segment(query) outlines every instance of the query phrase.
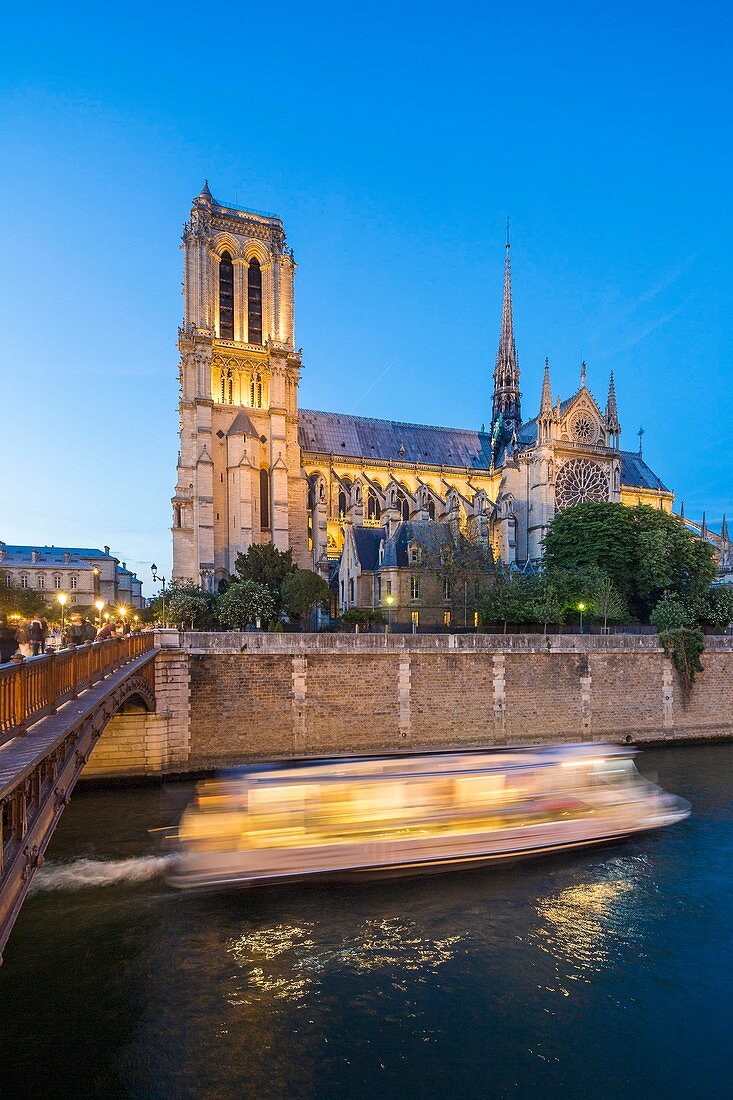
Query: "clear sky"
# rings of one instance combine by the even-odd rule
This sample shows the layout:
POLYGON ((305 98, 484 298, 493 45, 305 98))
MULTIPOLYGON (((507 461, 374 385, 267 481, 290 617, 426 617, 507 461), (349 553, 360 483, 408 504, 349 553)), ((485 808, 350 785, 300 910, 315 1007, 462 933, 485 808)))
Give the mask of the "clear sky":
POLYGON ((732 260, 731 7, 722 3, 574 4, 410 3, 253 5, 132 3, 15 6, 4 14, 0 65, 1 375, 0 536, 5 542, 109 545, 148 582, 153 559, 170 575, 170 505, 177 451, 177 327, 182 316, 180 230, 205 176, 216 198, 279 213, 296 254, 296 338, 304 353, 301 406, 475 429, 490 419, 491 377, 499 330, 505 217, 511 214, 515 324, 526 417, 538 407, 544 358, 550 356, 553 390, 566 396, 577 388, 581 356, 588 362, 588 384, 603 405, 611 368, 615 372, 624 447, 635 450, 643 423, 645 457, 693 517, 733 514, 732 260))

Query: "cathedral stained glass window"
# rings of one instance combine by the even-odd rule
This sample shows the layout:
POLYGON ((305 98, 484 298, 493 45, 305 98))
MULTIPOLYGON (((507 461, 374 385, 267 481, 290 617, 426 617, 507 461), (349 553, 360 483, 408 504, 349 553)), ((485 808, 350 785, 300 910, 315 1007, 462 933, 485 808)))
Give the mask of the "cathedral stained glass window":
POLYGON ((262 274, 259 262, 256 258, 252 258, 249 263, 248 278, 248 342, 254 344, 262 344, 262 274))
POLYGON ((269 478, 269 472, 265 469, 261 469, 260 474, 260 525, 262 530, 268 530, 270 525, 269 478))
POLYGON ((219 303, 220 335, 222 339, 234 339, 234 279, 232 259, 229 252, 225 251, 221 255, 219 271, 219 303))
POLYGON ((591 445, 596 443, 598 439, 598 429, 595 420, 590 414, 583 412, 578 412, 573 419, 571 427, 573 438, 577 442, 591 445))
POLYGON ((556 506, 558 510, 581 503, 607 501, 609 497, 609 487, 607 474, 600 465, 584 458, 565 462, 558 472, 556 480, 556 506))

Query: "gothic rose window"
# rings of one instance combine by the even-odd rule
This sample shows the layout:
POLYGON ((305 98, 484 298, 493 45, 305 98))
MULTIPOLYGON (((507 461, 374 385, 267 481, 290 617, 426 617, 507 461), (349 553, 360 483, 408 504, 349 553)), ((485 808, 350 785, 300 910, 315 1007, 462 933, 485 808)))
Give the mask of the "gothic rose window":
POLYGON ((597 426, 593 417, 586 413, 580 412, 573 418, 571 429, 574 440, 580 443, 591 444, 596 443, 598 436, 597 426))
POLYGON ((555 490, 557 510, 581 503, 607 501, 609 497, 609 488, 607 475, 601 466, 586 459, 579 459, 566 462, 557 473, 555 490))

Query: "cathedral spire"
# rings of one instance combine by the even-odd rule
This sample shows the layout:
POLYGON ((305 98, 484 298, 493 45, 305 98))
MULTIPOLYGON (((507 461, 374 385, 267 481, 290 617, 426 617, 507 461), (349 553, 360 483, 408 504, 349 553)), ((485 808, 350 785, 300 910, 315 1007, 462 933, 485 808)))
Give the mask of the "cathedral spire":
POLYGON ((491 435, 494 454, 496 457, 501 448, 521 426, 521 396, 519 388, 520 373, 517 360, 513 327, 513 316, 511 292, 511 275, 509 229, 509 219, 507 219, 507 239, 505 249, 505 264, 502 318, 499 345, 495 364, 491 435))
POLYGON ((551 415, 553 410, 549 365, 549 358, 546 357, 545 362, 544 375, 540 411, 540 415, 551 415))
POLYGON ((684 501, 682 501, 681 504, 679 516, 684 525, 685 519, 685 514, 684 501))
POLYGON ((729 542, 729 535, 727 521, 724 513, 722 520, 721 535, 721 540, 726 543, 729 542))
POLYGON ((705 541, 707 541, 708 535, 708 531, 706 519, 706 513, 707 512, 703 511, 702 522, 700 530, 700 538, 705 541))

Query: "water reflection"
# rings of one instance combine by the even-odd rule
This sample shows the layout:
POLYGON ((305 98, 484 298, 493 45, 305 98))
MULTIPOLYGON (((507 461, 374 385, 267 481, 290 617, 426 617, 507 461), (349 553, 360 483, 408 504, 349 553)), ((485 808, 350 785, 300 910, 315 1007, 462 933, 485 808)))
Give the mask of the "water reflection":
POLYGON ((229 943, 227 949, 239 968, 246 972, 246 984, 228 995, 231 1004, 251 1004, 253 991, 270 995, 278 999, 300 1001, 318 988, 321 980, 327 973, 348 972, 363 974, 382 972, 396 982, 410 974, 433 973, 454 957, 457 945, 467 937, 464 931, 440 938, 426 936, 415 922, 395 918, 366 920, 358 925, 352 937, 338 947, 323 942, 323 930, 314 922, 293 926, 282 924, 248 933, 229 943))
POLYGON ((648 865, 643 858, 630 856, 610 861, 598 870, 602 877, 593 881, 576 882, 553 894, 538 900, 536 908, 540 924, 528 934, 528 940, 569 968, 568 978, 590 982, 593 976, 613 966, 622 950, 631 945, 639 946, 641 924, 637 919, 637 909, 642 903, 641 893, 645 890, 648 878, 648 865))

